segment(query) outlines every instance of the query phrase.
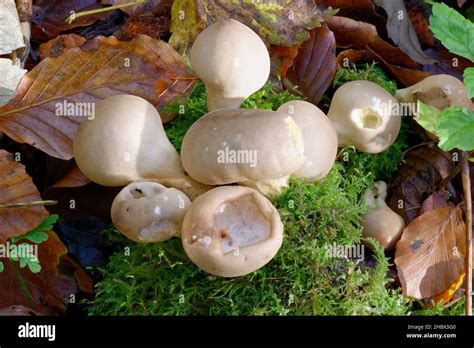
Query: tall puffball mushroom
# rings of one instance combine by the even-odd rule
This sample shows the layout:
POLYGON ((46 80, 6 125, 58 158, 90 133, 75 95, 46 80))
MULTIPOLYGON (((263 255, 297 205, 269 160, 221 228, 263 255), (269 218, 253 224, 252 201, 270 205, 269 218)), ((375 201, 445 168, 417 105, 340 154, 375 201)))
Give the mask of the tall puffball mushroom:
POLYGON ((363 229, 362 233, 364 237, 371 237, 377 240, 385 250, 392 249, 401 237, 401 236, 405 227, 404 219, 388 207, 385 201, 387 193, 387 186, 385 182, 381 181, 375 183, 373 189, 370 188, 365 191, 365 205, 373 210, 370 211, 362 216, 362 221, 363 229))
POLYGON ((396 96, 400 102, 411 103, 415 103, 419 100, 426 104, 431 106, 439 110, 454 106, 464 107, 471 110, 472 108, 472 102, 468 95, 464 85, 460 80, 452 76, 445 74, 439 74, 426 77, 421 81, 407 88, 401 89, 397 91, 396 96))
POLYGON ((209 191, 198 197, 191 205, 184 218, 181 237, 184 249, 189 258, 201 269, 214 275, 225 277, 233 277, 242 276, 257 270, 265 265, 274 257, 281 246, 283 238, 283 226, 278 212, 269 200, 252 188, 236 186, 223 186, 209 191))
POLYGON ((221 185, 233 183, 240 183, 245 186, 257 187, 264 194, 277 192, 279 188, 287 183, 289 175, 297 171, 304 164, 304 146, 301 133, 293 118, 281 112, 265 110, 245 109, 219 109, 205 115, 195 122, 188 130, 183 139, 181 150, 182 163, 187 173, 195 180, 207 185, 221 185))
POLYGON ((123 186, 133 181, 152 179, 167 185, 177 187, 194 196, 207 190, 202 185, 194 184, 184 172, 179 155, 167 137, 159 114, 153 105, 142 98, 130 95, 121 95, 108 98, 98 105, 94 117, 83 122, 73 140, 73 152, 77 165, 87 178, 94 182, 103 186, 123 186))
POLYGON ((332 124, 324 113, 316 106, 308 102, 296 100, 288 102, 280 106, 277 111, 284 112, 293 118, 302 133, 305 161, 302 167, 295 172, 294 175, 308 178, 309 180, 316 181, 323 179, 330 171, 336 159, 338 144, 337 134, 332 124))
POLYGON ((261 88, 267 80, 270 72, 270 60, 268 51, 265 45, 258 35, 248 27, 233 19, 225 19, 213 24, 200 33, 197 37, 190 52, 191 63, 194 70, 206 85, 208 97, 208 110, 212 111, 221 108, 239 108, 242 102, 249 96, 261 88))
POLYGON ((400 115, 396 115, 394 111, 397 110, 398 101, 381 87, 374 83, 367 81, 361 80, 346 83, 336 90, 332 100, 328 114, 328 117, 335 126, 340 146, 352 145, 361 151, 369 153, 379 153, 383 151, 393 144, 397 137, 400 129, 401 123, 400 115))
POLYGON ((167 188, 160 184, 153 182, 135 182, 128 185, 120 191, 114 200, 111 209, 111 217, 114 224, 122 233, 130 239, 139 243, 148 243, 164 241, 174 236, 180 235, 182 223, 185 214, 191 203, 188 197, 180 191, 173 188, 167 188))

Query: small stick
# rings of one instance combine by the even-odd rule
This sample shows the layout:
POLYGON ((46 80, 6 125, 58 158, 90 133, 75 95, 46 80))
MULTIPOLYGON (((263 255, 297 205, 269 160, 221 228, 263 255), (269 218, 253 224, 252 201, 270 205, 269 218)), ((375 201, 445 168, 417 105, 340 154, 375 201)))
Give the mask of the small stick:
POLYGON ((43 201, 39 201, 25 202, 18 203, 4 204, 0 204, 0 209, 5 208, 24 208, 32 206, 45 205, 55 205, 59 202, 58 201, 52 200, 47 200, 43 201))
POLYGON ((123 8, 130 7, 148 2, 149 0, 136 0, 136 1, 128 3, 120 4, 108 7, 92 10, 75 13, 73 13, 65 19, 65 23, 71 24, 77 18, 95 14, 102 13, 115 10, 115 9, 119 9, 123 8))
POLYGON ((466 223, 467 227, 466 232, 466 258, 465 262, 466 266, 465 287, 466 295, 466 316, 472 316, 472 255, 473 257, 472 248, 472 202, 471 191, 470 172, 468 154, 464 152, 462 154, 462 179, 464 195, 466 216, 466 223))

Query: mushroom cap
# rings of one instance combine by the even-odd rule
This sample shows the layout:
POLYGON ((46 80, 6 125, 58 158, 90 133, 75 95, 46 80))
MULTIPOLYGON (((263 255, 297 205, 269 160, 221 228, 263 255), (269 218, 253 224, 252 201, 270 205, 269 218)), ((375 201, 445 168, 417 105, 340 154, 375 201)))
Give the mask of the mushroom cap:
POLYGON ((394 110, 399 102, 385 90, 374 83, 364 80, 347 82, 335 91, 328 114, 328 117, 335 127, 337 133, 340 146, 352 145, 361 151, 371 153, 379 153, 383 151, 393 144, 397 137, 401 126, 401 119, 400 115, 395 115, 394 110))
POLYGON ((336 159, 338 144, 337 134, 332 124, 324 113, 317 107, 309 102, 297 100, 295 101, 290 101, 280 106, 277 111, 285 112, 293 118, 301 131, 303 139, 305 160, 304 165, 293 174, 307 178, 314 181, 320 180, 328 174, 332 167, 336 159))
POLYGON ((268 51, 265 45, 258 35, 250 28, 233 19, 226 19, 217 22, 208 27, 198 35, 190 51, 190 57, 193 69, 206 85, 209 97, 209 111, 226 107, 238 108, 244 99, 261 88, 267 80, 270 72, 270 59, 268 51))
POLYGON ((163 241, 180 234, 182 222, 185 214, 191 203, 188 197, 180 191, 173 188, 167 188, 159 183, 151 182, 133 182, 122 189, 114 199, 111 209, 111 217, 114 224, 125 236, 134 241, 140 243, 150 243, 163 241))
POLYGON ((377 240, 386 251, 392 249, 401 237, 405 227, 405 223, 402 217, 397 214, 388 207, 376 207, 374 210, 362 216, 362 221, 363 229, 362 233, 364 237, 371 237, 377 240))
POLYGON ((283 238, 283 226, 278 212, 268 199, 253 189, 239 186, 223 186, 211 190, 198 197, 191 205, 185 216, 182 229, 182 241, 184 249, 189 258, 201 269, 212 274, 224 277, 234 277, 246 275, 264 266, 274 257, 281 246, 283 238))
POLYGON ((246 181, 279 178, 292 174, 301 167, 304 161, 304 147, 300 131, 293 119, 284 113, 266 110, 244 109, 219 109, 206 114, 192 125, 184 136, 181 149, 181 154, 183 165, 187 173, 196 181, 209 185, 219 185, 246 181))
POLYGON ((414 103, 418 100, 439 110, 449 107, 456 106, 472 109, 472 102, 468 95, 464 85, 458 78, 445 74, 440 74, 427 77, 421 81, 407 88, 401 89, 397 91, 396 96, 399 102, 414 103))
POLYGON ((159 114, 153 105, 142 98, 130 95, 118 95, 106 99, 98 105, 94 119, 83 121, 73 141, 73 152, 77 165, 87 178, 103 186, 122 186, 134 181, 144 179, 161 179, 185 175, 178 154, 166 136, 159 114))

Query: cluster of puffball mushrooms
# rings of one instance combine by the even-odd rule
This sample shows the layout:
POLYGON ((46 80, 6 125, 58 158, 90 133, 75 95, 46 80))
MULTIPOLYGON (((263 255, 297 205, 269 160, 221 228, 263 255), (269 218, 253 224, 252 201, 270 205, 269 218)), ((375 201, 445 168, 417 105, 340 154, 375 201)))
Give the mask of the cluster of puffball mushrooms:
MULTIPOLYGON (((158 110, 144 99, 130 95, 119 95, 104 100, 97 108, 95 118, 82 123, 73 143, 74 156, 81 171, 92 181, 104 186, 125 186, 116 197, 111 208, 111 220, 125 236, 138 243, 160 242, 176 236, 181 238, 186 255, 201 269, 216 276, 231 277, 242 276, 263 267, 275 256, 283 242, 283 225, 278 212, 267 197, 277 193, 286 185, 291 174, 317 182, 327 175, 335 162, 338 146, 351 145, 361 151, 376 154, 388 148, 397 139, 401 122, 386 105, 397 103, 396 99, 376 84, 366 81, 354 81, 345 84, 336 91, 327 116, 317 106, 304 101, 291 101, 281 106, 277 111, 240 109, 242 102, 266 83, 270 72, 270 59, 266 46, 256 33, 236 20, 218 21, 199 34, 190 53, 192 67, 206 85, 209 112, 194 123, 184 136, 180 156, 166 136, 158 110), (232 160, 218 161, 218 153, 225 149, 236 154, 252 151, 257 154, 255 163, 232 160)), ((399 239, 404 226, 403 219, 385 205, 386 184, 380 181, 375 188, 367 191, 366 202, 375 209, 363 216, 364 234, 375 238, 388 250, 399 239)), ((444 76, 442 82, 433 77, 398 93, 399 100, 410 101, 416 97, 437 108, 470 100, 461 91, 457 80, 444 76)))

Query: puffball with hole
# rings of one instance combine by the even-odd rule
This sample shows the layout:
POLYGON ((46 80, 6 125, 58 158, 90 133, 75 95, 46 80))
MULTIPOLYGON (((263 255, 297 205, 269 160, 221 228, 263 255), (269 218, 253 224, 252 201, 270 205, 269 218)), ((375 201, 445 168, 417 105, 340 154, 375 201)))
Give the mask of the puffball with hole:
POLYGON ((225 277, 238 277, 253 272, 267 264, 276 254, 281 246, 283 238, 283 225, 277 210, 268 199, 252 188, 237 186, 223 186, 211 190, 198 197, 191 205, 186 214, 184 219, 181 236, 184 249, 189 258, 201 269, 214 275, 225 277))
POLYGON ((106 99, 98 105, 94 119, 83 121, 73 141, 73 152, 77 165, 87 178, 98 184, 105 186, 123 186, 133 181, 148 179, 165 179, 183 177, 184 173, 178 153, 168 139, 165 133, 159 113, 152 104, 142 98, 130 95, 118 95, 106 99))
POLYGON ((394 143, 399 133, 401 124, 401 115, 396 115, 394 112, 397 108, 398 101, 391 95, 377 84, 364 80, 347 82, 337 89, 333 97, 328 113, 328 117, 335 127, 338 137, 339 146, 353 145, 359 150, 364 152, 377 154, 385 150, 394 143))
POLYGON ((337 134, 332 124, 324 113, 317 107, 309 102, 296 100, 297 101, 290 101, 280 106, 277 111, 284 112, 293 118, 300 130, 303 138, 305 160, 303 166, 294 173, 294 175, 307 178, 313 181, 317 181, 322 179, 327 176, 333 165, 336 159, 338 144, 337 134))
POLYGON ((128 185, 118 193, 112 204, 111 213, 112 222, 125 236, 134 241, 140 243, 145 243, 160 242, 168 239, 174 236, 179 236, 185 213, 190 205, 190 199, 182 192, 173 188, 168 188, 156 182, 135 182, 128 185))

